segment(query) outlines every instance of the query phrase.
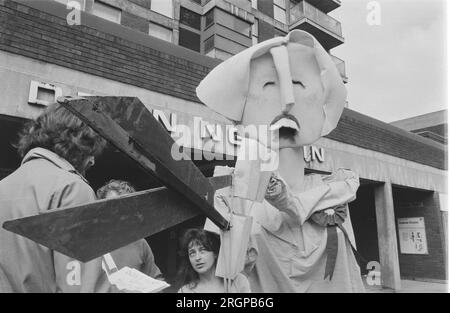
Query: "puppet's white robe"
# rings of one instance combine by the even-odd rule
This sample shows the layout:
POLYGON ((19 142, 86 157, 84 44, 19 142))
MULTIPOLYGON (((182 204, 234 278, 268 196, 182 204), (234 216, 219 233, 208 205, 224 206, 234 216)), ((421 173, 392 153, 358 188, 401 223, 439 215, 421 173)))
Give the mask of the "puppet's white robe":
MULTIPOLYGON (((215 203, 216 209, 224 213, 229 209, 225 205, 224 197, 233 205, 235 212, 252 216, 254 220, 251 237, 251 246, 257 250, 256 262, 248 275, 252 292, 364 292, 364 286, 361 278, 360 269, 353 254, 351 246, 341 230, 337 229, 338 243, 338 251, 332 280, 324 279, 326 260, 327 256, 325 252, 327 237, 327 228, 317 225, 309 219, 312 213, 354 200, 359 183, 358 177, 349 171, 345 171, 346 178, 342 181, 334 181, 325 179, 320 175, 309 175, 305 177, 304 191, 294 196, 289 207, 276 208, 265 200, 261 203, 230 197, 232 191, 230 187, 216 191, 215 203)), ((216 167, 214 175, 218 176, 230 174, 234 169, 227 167, 216 167)), ((354 237, 349 217, 343 225, 349 236, 354 245, 354 237)))

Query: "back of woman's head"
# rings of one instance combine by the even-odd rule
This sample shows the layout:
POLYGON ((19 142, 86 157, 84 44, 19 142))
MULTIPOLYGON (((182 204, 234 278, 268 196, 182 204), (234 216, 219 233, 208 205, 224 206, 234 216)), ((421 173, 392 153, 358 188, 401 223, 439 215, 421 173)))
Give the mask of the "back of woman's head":
POLYGON ((179 281, 180 285, 184 285, 189 284, 191 288, 195 287, 197 283, 199 278, 198 274, 192 267, 189 258, 189 249, 193 246, 202 246, 205 250, 213 252, 216 256, 219 254, 220 246, 220 235, 201 229, 194 228, 186 230, 181 238, 180 245, 179 254, 181 258, 181 264, 179 270, 179 281))
POLYGON ((56 103, 49 106, 39 117, 27 123, 19 135, 19 140, 16 147, 21 158, 32 149, 37 147, 44 148, 53 152, 66 160, 74 166, 78 171, 83 172, 85 159, 91 156, 98 156, 102 151, 106 145, 106 141, 77 117, 60 105, 60 104, 56 103))
POLYGON ((97 190, 96 194, 98 199, 106 199, 108 193, 113 192, 117 194, 118 195, 123 195, 132 193, 136 192, 136 189, 129 182, 121 180, 112 179, 105 184, 97 190))

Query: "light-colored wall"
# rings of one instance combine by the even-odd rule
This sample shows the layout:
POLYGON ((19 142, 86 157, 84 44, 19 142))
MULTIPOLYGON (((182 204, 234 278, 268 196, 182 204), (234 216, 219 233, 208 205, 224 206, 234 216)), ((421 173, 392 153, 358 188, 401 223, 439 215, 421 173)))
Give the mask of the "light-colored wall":
POLYGON ((429 127, 448 123, 448 114, 447 110, 443 110, 439 111, 433 112, 426 114, 393 122, 391 122, 391 125, 410 131, 429 127))
POLYGON ((323 163, 319 163, 315 162, 311 164, 311 168, 324 171, 332 171, 340 167, 349 168, 356 172, 363 178, 379 182, 390 181, 395 185, 399 185, 428 190, 435 190, 443 193, 447 193, 447 171, 441 170, 425 165, 403 159, 378 152, 339 142, 325 138, 322 138, 314 144, 318 147, 323 147, 325 150, 325 159, 323 163))
POLYGON ((28 104, 28 93, 31 80, 34 80, 54 84, 63 88, 63 95, 77 96, 77 91, 99 95, 128 96, 136 96, 145 104, 151 108, 155 107, 161 109, 170 109, 170 111, 186 113, 220 123, 227 123, 226 119, 202 105, 198 103, 192 102, 144 89, 88 74, 76 71, 52 64, 39 62, 34 60, 2 51, 0 51, 0 76, 2 79, 0 86, 0 114, 12 115, 27 118, 32 118, 38 115, 42 108, 36 107, 28 104))

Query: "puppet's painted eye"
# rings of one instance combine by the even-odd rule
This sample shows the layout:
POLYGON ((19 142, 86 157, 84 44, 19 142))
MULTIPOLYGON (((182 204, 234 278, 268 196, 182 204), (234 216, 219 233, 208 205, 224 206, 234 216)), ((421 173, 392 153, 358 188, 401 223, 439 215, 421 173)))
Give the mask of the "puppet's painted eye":
POLYGON ((273 81, 269 81, 265 83, 263 87, 263 88, 270 85, 275 85, 275 82, 273 81))
POLYGON ((305 88, 304 84, 300 81, 293 80, 292 83, 295 85, 299 85, 303 87, 304 88, 305 88))

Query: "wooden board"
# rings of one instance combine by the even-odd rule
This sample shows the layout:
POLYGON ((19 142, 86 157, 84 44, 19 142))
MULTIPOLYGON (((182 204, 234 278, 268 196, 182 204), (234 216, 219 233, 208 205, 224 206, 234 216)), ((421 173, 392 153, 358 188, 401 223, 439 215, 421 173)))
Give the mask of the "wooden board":
POLYGON ((154 174, 167 187, 175 190, 184 195, 221 229, 227 229, 229 225, 227 221, 214 209, 212 200, 215 190, 208 180, 188 157, 181 160, 175 160, 171 153, 172 149, 180 149, 164 128, 153 116, 137 97, 87 97, 85 98, 64 98, 59 101, 62 105, 80 118, 112 144, 135 160, 147 171, 154 174))
POLYGON ((193 205, 186 202, 186 198, 164 188, 157 190, 149 190, 124 196, 109 200, 103 200, 80 206, 64 209, 51 211, 38 215, 5 222, 3 228, 28 238, 44 246, 81 261, 86 262, 140 239, 154 234, 197 216, 201 212, 193 205))
POLYGON ((28 238, 49 248, 84 262, 88 261, 128 244, 164 230, 203 213, 221 229, 229 229, 228 221, 214 209, 212 200, 215 190, 231 185, 232 180, 231 176, 206 178, 190 159, 177 161, 172 158, 170 152, 175 143, 168 133, 137 98, 129 97, 90 97, 86 98, 61 98, 60 103, 84 121, 114 146, 138 163, 144 171, 158 178, 167 188, 147 191, 105 201, 100 201, 80 206, 53 211, 38 215, 5 222, 3 228, 28 238))

